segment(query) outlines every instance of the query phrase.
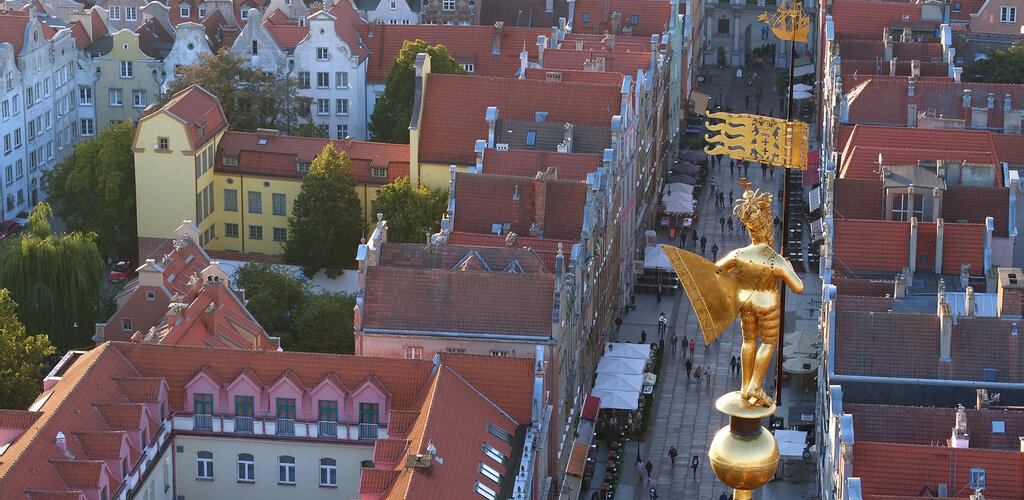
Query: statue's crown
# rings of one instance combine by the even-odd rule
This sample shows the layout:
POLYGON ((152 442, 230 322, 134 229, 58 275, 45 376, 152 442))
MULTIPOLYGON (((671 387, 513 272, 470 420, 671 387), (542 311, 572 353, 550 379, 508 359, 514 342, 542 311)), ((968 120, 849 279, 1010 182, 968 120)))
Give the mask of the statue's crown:
POLYGON ((759 189, 751 190, 746 187, 741 198, 736 200, 733 214, 747 227, 752 230, 760 229, 767 225, 772 224, 772 213, 771 209, 772 195, 763 192, 759 189))

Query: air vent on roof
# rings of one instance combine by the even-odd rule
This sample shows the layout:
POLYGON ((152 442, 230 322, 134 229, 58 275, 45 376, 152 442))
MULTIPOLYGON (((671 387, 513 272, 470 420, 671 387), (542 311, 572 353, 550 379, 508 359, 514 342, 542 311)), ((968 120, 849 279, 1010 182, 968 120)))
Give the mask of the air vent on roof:
POLYGON ((545 78, 547 82, 548 81, 561 82, 563 78, 563 74, 560 72, 546 72, 545 78))
POLYGON ((501 151, 507 151, 509 147, 510 146, 506 143, 498 143, 495 148, 496 150, 501 151))

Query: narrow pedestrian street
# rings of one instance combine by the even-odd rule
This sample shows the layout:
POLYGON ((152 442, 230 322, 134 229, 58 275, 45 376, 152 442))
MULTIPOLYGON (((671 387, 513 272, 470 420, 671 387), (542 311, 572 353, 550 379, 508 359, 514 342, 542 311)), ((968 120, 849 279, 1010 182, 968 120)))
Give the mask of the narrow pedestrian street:
MULTIPOLYGON (((738 355, 742 340, 738 319, 711 345, 705 346, 697 319, 684 292, 666 296, 659 302, 652 294, 637 296, 637 309, 625 318, 617 340, 625 342, 640 342, 640 331, 646 329, 648 341, 658 342, 657 329, 658 314, 664 312, 669 318, 669 329, 665 335, 666 357, 656 388, 653 421, 645 441, 630 444, 626 451, 627 468, 614 498, 645 500, 650 498, 650 488, 654 486, 660 499, 718 499, 724 491, 727 496, 733 492, 717 479, 707 461, 708 446, 716 433, 728 423, 728 416, 717 411, 713 404, 720 395, 739 389, 739 376, 730 370, 730 359, 738 355), (643 461, 652 460, 654 467, 650 480, 631 470, 638 452, 643 461), (669 340, 674 332, 682 344, 683 338, 696 342, 692 357, 687 347, 672 353, 669 340), (690 358, 695 372, 697 366, 711 373, 710 380, 704 375, 699 381, 688 375, 683 363, 690 358), (668 454, 670 446, 675 446, 678 452, 677 464, 672 467, 668 454), (694 455, 699 461, 696 470, 690 467, 694 455)), ((737 184, 744 177, 756 187, 774 195, 773 209, 781 220, 782 206, 777 194, 783 185, 784 175, 780 168, 773 174, 756 166, 740 173, 738 168, 730 172, 728 159, 724 158, 720 167, 712 165, 699 201, 695 226, 698 235, 708 238, 705 257, 712 260, 712 245, 718 245, 718 257, 750 243, 745 228, 734 219, 733 229, 722 225, 721 219, 731 217, 730 190, 738 198, 744 189, 737 184), (725 208, 716 207, 711 182, 725 193, 725 208)), ((711 84, 706 83, 702 91, 715 98, 722 94, 726 100, 723 106, 737 112, 754 112, 755 101, 747 108, 744 101, 760 86, 764 102, 778 116, 779 98, 775 83, 775 72, 764 68, 753 86, 747 86, 747 75, 737 78, 734 70, 705 69, 704 75, 711 75, 711 84)), ((807 289, 801 298, 789 297, 786 314, 786 332, 793 331, 796 323, 806 323, 807 318, 798 319, 797 310, 804 309, 800 316, 813 316, 803 304, 821 294, 815 273, 802 273, 807 289)), ((786 393, 777 415, 785 415, 785 409, 792 404, 813 404, 813 395, 800 393, 795 397, 786 393)), ((665 231, 659 231, 659 242, 678 245, 665 231)), ((701 252, 700 244, 689 240, 684 247, 687 251, 701 252)), ((766 389, 774 387, 774 364, 765 381, 766 389)), ((781 246, 781 232, 776 231, 776 246, 781 246)), ((759 492, 754 498, 768 498, 764 492, 759 492)), ((784 494, 773 498, 788 498, 784 494)))

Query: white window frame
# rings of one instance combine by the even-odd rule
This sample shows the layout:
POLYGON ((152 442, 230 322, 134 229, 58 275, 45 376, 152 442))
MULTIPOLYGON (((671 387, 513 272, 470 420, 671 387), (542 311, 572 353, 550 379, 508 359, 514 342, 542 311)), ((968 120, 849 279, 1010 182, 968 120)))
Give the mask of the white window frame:
POLYGON ((442 10, 447 11, 454 11, 455 9, 455 4, 456 4, 455 0, 443 0, 442 3, 442 10))
POLYGON ((93 91, 92 87, 84 86, 79 86, 79 104, 82 106, 93 106, 93 91))
POLYGON ((146 107, 146 95, 144 90, 133 90, 133 107, 142 108, 146 107))
POLYGON ((213 461, 213 453, 208 451, 197 451, 196 458, 197 473, 196 478, 203 480, 214 480, 213 461), (210 455, 209 457, 201 456, 204 454, 210 455))
POLYGON ((319 487, 337 487, 337 463, 336 459, 328 458, 320 458, 320 480, 319 487))
POLYGON ((137 7, 129 6, 125 6, 125 21, 137 21, 137 7))
POLYGON ((336 102, 336 114, 344 116, 349 114, 350 108, 350 104, 348 99, 340 98, 335 100, 336 102))
POLYGON ((185 4, 181 4, 179 7, 179 17, 184 18, 189 18, 191 14, 191 9, 189 5, 185 4))
POLYGON ((326 47, 316 47, 316 61, 325 61, 329 60, 329 49, 326 47))
POLYGON ((1012 24, 1016 22, 1016 6, 1002 6, 1000 9, 1000 23, 1012 24))
POLYGON ((109 96, 109 106, 123 106, 123 90, 119 88, 110 88, 108 92, 109 96))
POLYGON ((423 351, 423 347, 413 346, 404 346, 404 359, 422 359, 423 351))
POLYGON ((330 76, 330 72, 317 72, 317 88, 322 89, 329 88, 330 76))
POLYGON ((242 453, 237 455, 237 481, 240 482, 250 483, 255 482, 255 470, 254 455, 247 453, 242 453))
POLYGON ((348 72, 335 72, 335 80, 336 84, 335 87, 341 89, 345 88, 349 88, 349 83, 348 72))
POLYGON ((484 498, 488 500, 495 500, 497 496, 497 492, 493 489, 479 481, 474 481, 474 492, 484 498))
POLYGON ((120 6, 110 6, 108 13, 108 20, 116 21, 120 19, 120 6))
POLYGON ((278 461, 279 471, 278 484, 287 484, 292 485, 296 483, 295 479, 296 477, 296 469, 295 458, 291 456, 279 456, 278 461))
POLYGON ((317 115, 330 115, 330 104, 329 99, 323 98, 318 98, 316 102, 317 108, 317 115))
POLYGON ((121 78, 133 78, 133 66, 132 61, 120 61, 120 70, 121 78))

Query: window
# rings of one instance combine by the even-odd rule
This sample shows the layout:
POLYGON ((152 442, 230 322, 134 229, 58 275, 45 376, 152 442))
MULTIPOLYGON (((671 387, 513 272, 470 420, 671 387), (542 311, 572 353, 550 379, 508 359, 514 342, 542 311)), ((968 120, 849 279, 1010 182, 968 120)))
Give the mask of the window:
POLYGON ((206 451, 199 451, 197 454, 197 479, 212 480, 213 478, 213 453, 206 451))
POLYGON ((502 357, 506 357, 509 355, 508 351, 491 351, 490 354, 492 356, 502 357))
POLYGON ((85 136, 90 136, 94 135, 94 123, 93 119, 80 119, 80 135, 85 136))
POLYGON ((275 227, 272 229, 273 235, 273 241, 278 242, 285 242, 287 239, 287 228, 282 228, 275 227))
MULTIPOLYGON (((5 171, 6 169, 6 184, 9 185, 13 183, 13 168, 11 165, 7 165, 5 171)), ((8 200, 13 202, 13 196, 8 200)), ((8 210, 13 209, 12 205, 8 210)))
POLYGON ((85 106, 89 106, 93 105, 93 95, 91 87, 79 87, 79 104, 85 106))
POLYGON ((116 88, 110 88, 109 91, 109 104, 112 106, 122 106, 123 100, 122 89, 116 88))
POLYGON ((190 16, 190 6, 185 4, 181 4, 180 7, 179 12, 179 16, 182 18, 189 18, 190 16))
POLYGON ((294 457, 288 456, 279 456, 279 484, 295 484, 295 461, 294 457))
POLYGON ((10 118, 10 110, 9 103, 6 99, 0 105, 0 109, 2 109, 2 117, 4 121, 5 121, 10 118))
POLYGON ((248 10, 243 8, 240 12, 240 16, 241 20, 246 21, 248 17, 248 10))
POLYGON ((300 172, 308 172, 310 168, 311 164, 311 162, 297 162, 297 171, 300 172))
POLYGON ((337 467, 335 459, 327 458, 322 458, 320 461, 320 487, 337 487, 337 467))
POLYGON ((144 90, 133 90, 133 106, 139 108, 144 108, 146 105, 146 94, 144 90))
POLYGON ((137 7, 125 7, 125 21, 137 21, 137 7))
POLYGON ((248 213, 258 214, 262 213, 262 204, 261 193, 257 191, 248 191, 248 213))
POLYGON ((634 26, 636 26, 638 23, 638 15, 632 15, 631 17, 630 24, 634 26))
POLYGON ((379 404, 375 403, 359 403, 359 422, 364 423, 379 424, 379 404))
POLYGON ((26 103, 25 105, 26 109, 31 108, 34 104, 35 101, 34 96, 34 91, 32 87, 26 88, 25 99, 26 103))
POLYGON ((235 416, 252 417, 254 414, 254 396, 235 395, 235 416))
POLYGON ((474 73, 475 69, 475 64, 473 63, 462 63, 461 65, 463 69, 464 69, 469 73, 474 73))
POLYGON ((455 10, 455 0, 443 0, 442 8, 446 11, 451 11, 455 10))
POLYGON ((960 2, 954 2, 952 8, 952 12, 961 12, 962 7, 962 3, 960 2))
POLYGON ((482 447, 483 453, 500 464, 504 463, 506 457, 498 450, 492 446, 485 442, 482 447))
POLYGON ((197 15, 199 19, 204 19, 206 10, 205 6, 199 6, 197 9, 197 15))
POLYGON ((487 430, 491 435, 496 437, 509 444, 512 444, 512 436, 505 430, 498 426, 492 422, 488 422, 487 426, 487 430))
POLYGON ((335 72, 335 78, 336 88, 348 88, 349 86, 348 72, 335 72))
POLYGON ((15 129, 14 134, 14 148, 16 149, 22 146, 22 142, 21 129, 19 128, 20 129, 15 129))
POLYGON ((133 78, 133 63, 130 61, 121 61, 120 65, 121 71, 121 78, 133 78))
POLYGON ((225 223, 225 236, 231 238, 238 238, 239 234, 239 225, 236 223, 225 223))
POLYGON ((495 469, 484 463, 480 461, 478 471, 481 475, 494 482, 500 484, 501 476, 495 469))
POLYGON ((159 137, 158 140, 158 149, 161 151, 168 151, 169 149, 169 138, 165 137, 159 137))
POLYGON ((132 322, 131 318, 123 318, 122 321, 122 331, 127 332, 131 332, 132 330, 132 322))
POLYGON ((277 414, 277 419, 295 419, 295 398, 276 398, 277 414))
POLYGON ((237 190, 231 189, 224 189, 223 200, 224 211, 237 211, 237 190))
POLYGON ((386 167, 371 167, 371 176, 374 177, 385 178, 389 175, 386 167))
POLYGON ((341 140, 347 138, 349 135, 348 124, 339 124, 336 126, 337 134, 337 139, 341 140))
POLYGON ((149 291, 147 291, 146 296, 146 301, 155 301, 156 296, 155 292, 149 291))
POLYGON ((728 18, 723 18, 718 20, 718 28, 717 32, 720 34, 728 34, 730 29, 730 24, 728 18))
POLYGON ((212 394, 206 393, 195 393, 193 397, 194 409, 194 414, 212 415, 213 408, 212 403, 213 399, 212 394))
POLYGON ((120 6, 110 6, 110 10, 108 12, 108 20, 120 20, 120 6))
POLYGON ((422 347, 416 347, 406 346, 404 349, 404 355, 405 359, 422 359, 422 347))
POLYGON ((529 146, 535 146, 536 140, 536 132, 534 131, 527 131, 526 138, 526 145, 529 146))
POLYGON ((253 454, 243 453, 238 455, 237 461, 238 469, 238 482, 254 482, 254 458, 253 454))
POLYGON ((325 72, 317 72, 317 88, 329 88, 329 73, 325 72))
POLYGON ((582 16, 582 23, 585 24, 589 24, 590 18, 590 13, 583 13, 582 16))
POLYGON ((328 48, 324 47, 316 47, 316 59, 319 61, 326 61, 329 59, 328 48))
POLYGON ((910 208, 909 203, 910 199, 908 194, 903 193, 897 194, 893 197, 892 212, 892 220, 897 221, 909 221, 911 217, 917 217, 919 222, 924 222, 923 194, 913 194, 913 201, 914 205, 912 214, 908 213, 910 208))
POLYGON ((12 99, 11 101, 12 105, 12 113, 13 115, 17 115, 20 111, 19 104, 19 96, 15 95, 12 99))
POLYGON ((222 159, 222 164, 225 166, 237 167, 239 165, 238 161, 238 157, 224 156, 222 159))
POLYGON ((333 422, 338 422, 338 401, 334 400, 318 400, 318 421, 333 422))
POLYGON ((1002 6, 1000 12, 1000 23, 1016 23, 1016 7, 1002 6))
POLYGON ((329 99, 323 98, 319 98, 321 99, 317 99, 317 115, 329 115, 329 99))
POLYGON ((299 85, 300 88, 308 89, 310 86, 310 73, 307 71, 303 71, 298 73, 299 85))
POLYGON ((985 490, 985 469, 981 468, 971 468, 970 477, 970 489, 975 490, 985 490))
POLYGON ((498 494, 494 490, 489 487, 478 481, 474 481, 474 492, 485 498, 489 500, 494 500, 498 494))
POLYGON ((341 115, 347 115, 349 112, 349 99, 336 99, 336 114, 341 115))
POLYGON ((287 215, 286 208, 286 195, 281 193, 272 193, 272 205, 273 215, 283 216, 287 215))
POLYGON ((263 238, 262 234, 263 230, 262 226, 250 225, 249 228, 249 238, 253 240, 262 240, 263 238))
POLYGON ((391 1, 390 4, 390 9, 392 10, 396 10, 397 6, 397 5, 396 1, 391 1))

